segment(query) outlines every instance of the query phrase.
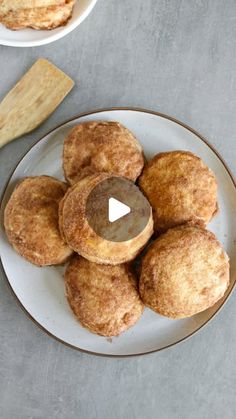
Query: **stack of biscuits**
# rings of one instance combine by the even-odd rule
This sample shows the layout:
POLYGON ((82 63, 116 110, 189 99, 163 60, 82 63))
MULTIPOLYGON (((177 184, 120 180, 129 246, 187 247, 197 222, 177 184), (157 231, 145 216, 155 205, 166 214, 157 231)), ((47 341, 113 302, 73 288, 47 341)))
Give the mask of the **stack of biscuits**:
POLYGON ((23 179, 16 187, 5 209, 5 230, 10 243, 19 254, 32 263, 39 266, 56 265, 69 261, 65 274, 65 286, 67 299, 74 314, 83 326, 92 332, 104 336, 117 336, 135 324, 142 314, 145 306, 162 315, 174 319, 192 316, 210 307, 223 297, 229 285, 229 259, 214 234, 206 229, 206 225, 218 211, 217 198, 217 182, 214 174, 203 162, 200 158, 188 151, 170 151, 158 154, 146 163, 142 148, 135 136, 126 128, 118 122, 98 121, 88 121, 75 126, 64 140, 63 165, 66 183, 48 176, 40 176, 23 179), (152 210, 146 226, 138 236, 125 242, 113 242, 100 237, 90 226, 86 218, 86 202, 91 191, 101 182, 115 176, 125 178, 136 183, 149 202, 152 210), (138 259, 141 263, 139 271, 135 271, 133 263, 138 259))
POLYGON ((40 30, 47 30, 56 28, 67 24, 68 21, 72 15, 74 5, 76 0, 0 0, 0 23, 4 24, 8 29, 17 30, 25 28, 31 28, 40 30))

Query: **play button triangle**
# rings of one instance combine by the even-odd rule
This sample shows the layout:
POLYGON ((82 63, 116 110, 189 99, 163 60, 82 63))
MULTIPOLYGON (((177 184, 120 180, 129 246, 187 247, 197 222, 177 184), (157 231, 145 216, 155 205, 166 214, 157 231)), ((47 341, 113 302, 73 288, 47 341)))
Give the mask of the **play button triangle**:
POLYGON ((91 229, 99 236, 108 241, 115 242, 121 242, 128 241, 139 235, 146 227, 149 222, 152 215, 150 204, 136 185, 131 181, 122 177, 109 175, 107 173, 107 178, 99 182, 91 191, 87 199, 86 206, 86 218, 91 229))
POLYGON ((120 201, 114 198, 109 198, 109 210, 108 214, 109 220, 110 222, 114 222, 123 217, 131 212, 131 208, 120 201))

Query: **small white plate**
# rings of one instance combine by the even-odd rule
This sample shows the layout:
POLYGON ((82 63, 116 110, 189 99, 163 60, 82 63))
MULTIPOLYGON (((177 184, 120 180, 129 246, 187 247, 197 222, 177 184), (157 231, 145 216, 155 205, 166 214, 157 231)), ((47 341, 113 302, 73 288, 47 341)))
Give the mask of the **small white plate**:
POLYGON ((53 30, 42 30, 26 29, 14 31, 8 29, 0 23, 0 45, 3 45, 17 47, 30 47, 48 44, 57 40, 63 37, 68 34, 83 22, 83 21, 90 13, 98 0, 77 0, 74 8, 72 17, 66 25, 53 30))
POLYGON ((12 175, 6 188, 2 203, 1 218, 0 250, 3 267, 11 287, 18 300, 35 322, 51 335, 65 343, 81 350, 98 354, 118 356, 124 356, 142 354, 160 350, 175 344, 194 334, 214 316, 226 300, 234 285, 236 278, 236 260, 235 256, 236 236, 236 189, 234 181, 227 168, 218 154, 202 137, 190 128, 173 119, 161 114, 146 111, 129 109, 114 109, 98 111, 81 116, 60 126, 52 131, 31 148, 18 165, 12 175), (69 307, 64 294, 63 267, 54 267, 38 268, 32 265, 19 256, 8 243, 3 230, 3 210, 15 185, 22 177, 45 174, 50 175, 63 179, 62 164, 61 157, 64 137, 74 124, 88 120, 117 120, 129 128, 142 143, 147 159, 159 152, 178 149, 188 150, 200 156, 208 166, 212 168, 217 177, 219 185, 219 198, 220 214, 209 224, 209 229, 213 231, 222 243, 231 260, 231 286, 223 300, 210 309, 190 318, 181 320, 170 320, 156 314, 147 308, 140 321, 132 328, 119 337, 108 339, 93 334, 81 327, 74 317, 69 307))

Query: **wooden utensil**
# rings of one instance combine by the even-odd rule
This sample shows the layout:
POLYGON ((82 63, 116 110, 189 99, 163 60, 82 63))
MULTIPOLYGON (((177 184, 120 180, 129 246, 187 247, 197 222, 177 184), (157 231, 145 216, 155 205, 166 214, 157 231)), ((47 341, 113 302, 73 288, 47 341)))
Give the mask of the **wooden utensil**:
POLYGON ((33 130, 41 124, 57 107, 74 86, 73 80, 51 63, 45 59, 38 59, 34 65, 30 69, 6 96, 0 104, 0 148, 16 138, 33 130))

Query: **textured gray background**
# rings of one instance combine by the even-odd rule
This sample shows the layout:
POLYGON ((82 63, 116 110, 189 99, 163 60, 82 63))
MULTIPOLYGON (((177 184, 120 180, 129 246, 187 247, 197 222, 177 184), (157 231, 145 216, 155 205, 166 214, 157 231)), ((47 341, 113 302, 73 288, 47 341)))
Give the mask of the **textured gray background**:
MULTIPOLYGON (((30 49, 20 49, 0 47, 0 93, 2 97, 32 63, 40 56, 49 58, 75 79, 77 86, 63 104, 43 126, 35 132, 9 145, 0 151, 0 183, 2 188, 16 162, 31 145, 51 128, 66 119, 81 112, 100 107, 117 106, 137 106, 151 108, 174 116, 196 128, 215 145, 226 161, 235 175, 236 144, 235 140, 236 124, 236 1, 232 0, 99 0, 92 14, 80 27, 67 37, 51 45, 30 49)), ((0 290, 0 419, 124 419, 128 418, 143 419, 215 419, 223 417, 227 419, 236 418, 236 329, 235 293, 222 311, 212 323, 190 340, 164 352, 131 359, 108 359, 85 355, 65 347, 42 332, 29 320, 17 305, 6 284, 3 273, 1 273, 0 290)))

